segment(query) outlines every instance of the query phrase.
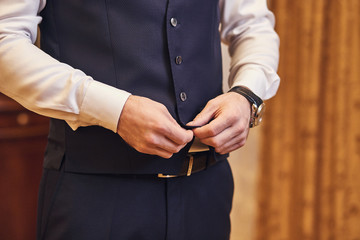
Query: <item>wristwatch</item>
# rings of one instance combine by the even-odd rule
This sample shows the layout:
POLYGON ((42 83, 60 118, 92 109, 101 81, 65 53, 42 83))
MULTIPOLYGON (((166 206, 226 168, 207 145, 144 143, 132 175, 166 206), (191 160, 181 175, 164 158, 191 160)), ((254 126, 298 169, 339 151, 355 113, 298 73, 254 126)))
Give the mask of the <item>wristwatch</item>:
POLYGON ((262 99, 255 94, 250 90, 247 88, 241 86, 237 86, 230 89, 229 92, 235 92, 242 95, 243 96, 250 102, 251 108, 251 114, 249 126, 251 128, 256 126, 259 125, 262 120, 262 117, 264 113, 265 109, 265 104, 262 99))

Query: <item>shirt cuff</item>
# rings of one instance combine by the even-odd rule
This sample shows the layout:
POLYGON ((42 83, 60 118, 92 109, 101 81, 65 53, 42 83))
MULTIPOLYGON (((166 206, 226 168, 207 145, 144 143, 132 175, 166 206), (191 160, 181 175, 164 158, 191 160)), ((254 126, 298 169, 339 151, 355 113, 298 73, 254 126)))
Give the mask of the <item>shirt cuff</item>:
POLYGON ((233 82, 230 88, 237 86, 244 86, 248 88, 258 96, 264 100, 268 99, 275 95, 279 85, 279 80, 277 75, 273 76, 268 76, 260 69, 253 67, 249 66, 242 69, 233 77, 233 82), (269 77, 274 78, 269 81, 269 77))
POLYGON ((82 122, 90 123, 85 125, 98 125, 111 130, 116 133, 117 131, 117 127, 121 112, 128 98, 131 94, 127 92, 105 84, 95 81, 91 81, 90 85, 89 85, 81 107, 79 119, 82 122))

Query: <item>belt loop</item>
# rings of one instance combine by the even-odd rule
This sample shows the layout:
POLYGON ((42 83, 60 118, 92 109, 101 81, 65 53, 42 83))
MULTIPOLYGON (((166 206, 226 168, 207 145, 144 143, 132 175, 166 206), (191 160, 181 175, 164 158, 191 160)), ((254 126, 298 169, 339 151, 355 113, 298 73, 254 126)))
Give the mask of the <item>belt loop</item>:
POLYGON ((194 158, 192 154, 188 154, 188 155, 190 159, 189 158, 189 163, 187 172, 187 176, 190 176, 191 175, 193 166, 194 158))
POLYGON ((215 159, 216 159, 215 157, 216 151, 215 153, 215 148, 210 146, 209 149, 210 149, 206 157, 206 169, 212 165, 213 165, 214 161, 216 162, 215 159))

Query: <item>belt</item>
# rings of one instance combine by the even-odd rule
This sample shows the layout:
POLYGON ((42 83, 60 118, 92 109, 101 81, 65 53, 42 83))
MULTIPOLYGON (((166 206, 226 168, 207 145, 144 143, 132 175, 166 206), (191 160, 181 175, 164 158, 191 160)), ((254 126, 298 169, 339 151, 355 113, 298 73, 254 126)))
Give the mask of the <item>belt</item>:
POLYGON ((175 175, 172 175, 160 173, 157 176, 160 178, 170 178, 186 176, 190 176, 191 174, 199 172, 204 170, 212 165, 216 163, 216 161, 213 155, 210 151, 206 151, 204 152, 200 152, 188 153, 186 158, 183 162, 183 164, 179 173, 175 175))

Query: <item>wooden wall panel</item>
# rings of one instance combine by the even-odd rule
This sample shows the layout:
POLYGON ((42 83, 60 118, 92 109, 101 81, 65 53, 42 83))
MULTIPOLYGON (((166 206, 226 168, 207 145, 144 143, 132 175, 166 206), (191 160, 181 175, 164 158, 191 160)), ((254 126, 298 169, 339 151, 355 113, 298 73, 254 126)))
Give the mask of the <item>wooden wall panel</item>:
POLYGON ((281 39, 281 54, 279 72, 282 82, 277 97, 268 102, 268 110, 264 121, 259 192, 259 210, 256 234, 258 240, 356 240, 360 239, 360 87, 360 0, 305 0, 301 1, 271 0, 270 8, 274 11, 277 21, 276 27, 281 39))

